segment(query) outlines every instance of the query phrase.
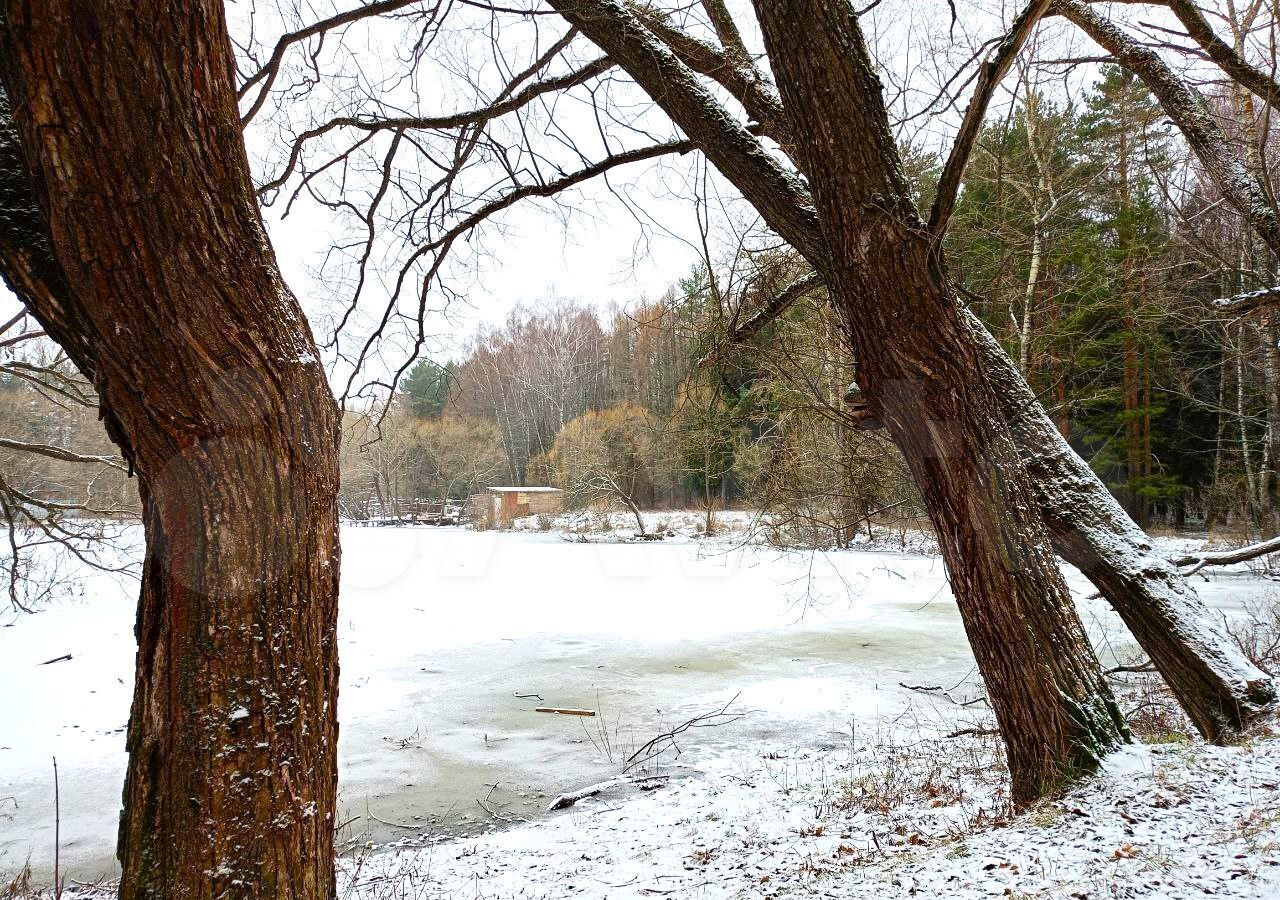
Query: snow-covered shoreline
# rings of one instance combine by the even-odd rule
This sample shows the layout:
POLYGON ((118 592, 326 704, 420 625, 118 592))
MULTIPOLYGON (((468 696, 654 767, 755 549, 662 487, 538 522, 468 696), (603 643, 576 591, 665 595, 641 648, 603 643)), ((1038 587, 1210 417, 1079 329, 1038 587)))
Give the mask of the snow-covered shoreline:
MULTIPOLYGON (((475 839, 444 841, 428 848, 377 854, 342 862, 342 896, 363 899, 477 896, 525 898, 667 896, 734 898, 781 896, 979 898, 992 897, 1203 897, 1273 898, 1280 894, 1280 741, 1267 737, 1244 747, 1212 747, 1194 743, 1130 747, 1109 758, 1104 772, 1059 800, 1047 802, 1018 817, 1007 818, 998 800, 962 764, 940 767, 966 783, 964 789, 928 782, 926 771, 900 775, 900 782, 860 764, 859 747, 781 748, 764 758, 725 757, 691 780, 624 801, 587 799, 561 817, 475 839), (877 790, 896 783, 905 793, 895 806, 881 806, 877 790)), ((958 759, 984 757, 962 743, 951 750, 958 759)), ((937 753, 942 748, 927 745, 916 750, 937 753)))

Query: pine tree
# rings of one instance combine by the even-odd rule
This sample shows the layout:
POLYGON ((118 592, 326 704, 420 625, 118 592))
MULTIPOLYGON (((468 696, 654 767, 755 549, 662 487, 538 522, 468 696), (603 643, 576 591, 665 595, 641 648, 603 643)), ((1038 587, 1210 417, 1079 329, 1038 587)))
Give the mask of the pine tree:
POLYGON ((424 358, 415 365, 401 381, 400 390, 407 400, 414 415, 424 419, 438 419, 442 414, 453 390, 455 379, 455 371, 452 364, 440 365, 429 359, 424 358))

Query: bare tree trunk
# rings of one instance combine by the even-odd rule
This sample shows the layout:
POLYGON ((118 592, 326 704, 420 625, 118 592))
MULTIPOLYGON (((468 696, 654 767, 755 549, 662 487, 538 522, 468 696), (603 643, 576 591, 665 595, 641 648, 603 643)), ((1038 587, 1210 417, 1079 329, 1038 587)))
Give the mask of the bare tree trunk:
POLYGON ((1218 381, 1215 407, 1217 411, 1217 423, 1215 435, 1212 470, 1212 483, 1215 493, 1208 504, 1205 513, 1205 527, 1211 540, 1215 529, 1223 515, 1221 508, 1222 469, 1224 454, 1227 420, 1226 398, 1228 378, 1228 367, 1226 357, 1229 332, 1228 328, 1223 328, 1219 347, 1221 352, 1218 364, 1218 381))
POLYGON ((302 311, 280 276, 256 206, 234 98, 234 65, 220 2, 141 1, 125 9, 105 0, 32 4, 14 0, 3 7, 4 75, 54 252, 65 273, 73 313, 28 295, 42 321, 71 323, 50 333, 88 352, 102 402, 114 418, 140 480, 147 544, 137 626, 139 649, 119 847, 122 898, 332 898, 335 892, 332 838, 336 792, 337 412, 302 311))
POLYGON ((1257 500, 1258 496, 1258 485, 1248 427, 1248 417, 1245 404, 1245 372, 1244 368, 1245 348, 1245 329, 1242 324, 1237 330, 1237 342, 1235 348, 1236 393, 1235 391, 1237 429, 1245 481, 1245 512, 1247 533, 1253 533, 1259 524, 1257 500))
POLYGON ((1275 533, 1280 517, 1280 345, 1275 326, 1269 323, 1259 327, 1259 336, 1262 342, 1267 412, 1264 495, 1265 519, 1270 533, 1275 533))
POLYGON ((1025 805, 1097 765, 1100 758, 1128 736, 1065 587, 1035 503, 1030 480, 984 373, 976 344, 963 318, 903 179, 877 80, 848 0, 757 0, 755 7, 831 257, 832 297, 854 344, 859 384, 909 463, 939 538, 951 584, 1007 746, 1015 802, 1025 805))
POLYGON ((1135 319, 1132 313, 1132 296, 1125 300, 1130 309, 1124 319, 1125 332, 1123 354, 1123 399, 1125 415, 1125 468, 1126 480, 1124 494, 1129 516, 1141 527, 1147 525, 1147 504, 1139 489, 1142 470, 1142 422, 1139 414, 1140 404, 1140 361, 1134 333, 1135 319))
POLYGON ((1038 213, 1034 227, 1031 261, 1024 295, 1019 336, 1019 369, 1024 378, 1030 379, 1030 356, 1035 295, 1041 267, 1043 254, 1041 232, 1042 227, 1038 213))
POLYGON ((1275 698, 1273 680, 1246 659, 1176 567, 1157 552, 1146 534, 1132 521, 1084 461, 1073 452, 997 342, 972 313, 966 312, 967 322, 981 349, 984 365, 1033 478, 1038 504, 1052 533, 1056 550, 1096 585, 1155 664, 1199 731, 1209 740, 1219 740, 1241 730, 1275 698))
POLYGON ((1019 369, 1024 379, 1031 381, 1031 348, 1035 301, 1044 254, 1045 204, 1053 204, 1053 186, 1051 169, 1041 150, 1037 131, 1038 95, 1028 83, 1025 116, 1028 144, 1031 156, 1037 171, 1037 181, 1032 200, 1033 228, 1032 249, 1024 297, 1019 335, 1019 369))

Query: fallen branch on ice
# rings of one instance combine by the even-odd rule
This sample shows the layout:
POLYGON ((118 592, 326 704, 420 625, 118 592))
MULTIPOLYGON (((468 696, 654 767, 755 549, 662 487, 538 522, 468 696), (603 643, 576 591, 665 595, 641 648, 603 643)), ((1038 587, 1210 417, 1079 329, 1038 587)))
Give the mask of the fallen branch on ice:
POLYGON ((674 749, 676 756, 680 755, 680 749, 676 739, 681 734, 693 728, 714 727, 742 719, 742 714, 729 714, 728 709, 740 696, 740 691, 718 710, 696 716, 668 731, 658 735, 648 741, 627 758, 623 769, 626 773, 636 766, 652 760, 668 750, 674 749))
POLYGON ((981 703, 990 703, 984 695, 968 700, 958 700, 946 689, 939 685, 912 685, 899 681, 899 685, 905 689, 916 692, 936 694, 943 696, 954 705, 965 707, 981 703))
POLYGON ((1209 566, 1220 566, 1243 562, 1280 551, 1280 535, 1264 541, 1231 550, 1186 555, 1172 559, 1172 564, 1180 568, 1187 566, 1192 566, 1181 573, 1185 576, 1190 576, 1209 566))
POLYGON ((651 790, 657 787, 666 780, 666 776, 647 776, 635 778, 625 776, 612 779, 589 786, 576 791, 564 793, 555 798, 547 808, 548 812, 569 808, 581 800, 598 795, 614 788, 630 784, 634 784, 642 790, 651 790))
POLYGON ((583 709, 550 707, 537 707, 534 711, 540 713, 544 713, 588 717, 596 717, 596 711, 583 709))

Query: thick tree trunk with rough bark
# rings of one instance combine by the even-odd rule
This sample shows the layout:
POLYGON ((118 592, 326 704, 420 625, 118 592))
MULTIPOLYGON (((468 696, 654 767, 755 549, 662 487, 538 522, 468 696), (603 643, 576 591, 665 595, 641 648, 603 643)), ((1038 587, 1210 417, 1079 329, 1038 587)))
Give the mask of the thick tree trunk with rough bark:
POLYGON ((1209 740, 1220 740, 1242 730, 1276 698, 1273 680, 1246 659, 1176 567, 1156 551, 1148 537, 1129 517, 1087 464, 1071 449, 995 339, 970 311, 964 316, 982 355, 983 364, 1033 480, 1038 505, 1049 527, 1059 555, 1087 575, 1124 621, 1164 678, 1199 731, 1209 740))
POLYGON ((548 0, 553 7, 610 55, 672 118, 778 233, 809 261, 836 293, 837 304, 872 375, 873 391, 914 470, 943 541, 953 584, 1006 737, 1017 801, 1024 804, 1086 768, 1127 736, 1056 566, 1021 463, 977 362, 975 346, 959 323, 959 312, 903 183, 878 84, 871 73, 850 4, 758 3, 757 14, 768 23, 775 74, 802 96, 782 98, 804 109, 806 129, 788 122, 798 154, 814 154, 805 167, 819 194, 819 213, 811 206, 809 192, 724 111, 688 69, 617 0, 548 0))
MULTIPOLYGON (((1098 478, 1066 443, 1067 413, 1062 409, 1056 435, 1039 427, 1048 420, 1008 358, 976 319, 968 316, 989 375, 1017 390, 996 391, 1026 464, 1038 475, 1036 496, 1054 535, 1057 552, 1084 570, 1122 615, 1172 684, 1194 722, 1211 739, 1225 739, 1266 709, 1275 688, 1269 679, 1241 655, 1188 585, 1125 514, 1098 478), (1054 478, 1070 489, 1042 490, 1054 478)), ((670 52, 613 0, 551 0, 553 5, 611 55, 698 144, 702 150, 757 208, 768 223, 801 253, 817 271, 793 284, 732 332, 733 340, 747 340, 804 293, 830 280, 828 253, 806 194, 778 170, 769 170, 756 146, 697 84, 670 52)), ((750 105, 777 111, 768 126, 787 147, 795 147, 776 97, 765 96, 750 105)), ((768 92, 767 82, 755 77, 752 90, 768 92)), ((1187 111, 1179 108, 1179 127, 1189 128, 1187 111)))
POLYGON ((0 80, 0 277, 13 293, 19 297, 42 325, 45 331, 63 343, 69 357, 90 381, 93 377, 92 353, 82 333, 85 329, 75 319, 76 307, 68 302, 69 292, 64 273, 53 254, 43 216, 32 190, 31 181, 12 118, 12 110, 7 92, 0 80))
POLYGON ((119 849, 123 898, 330 898, 334 895, 333 834, 336 785, 337 412, 303 312, 280 276, 256 206, 234 98, 232 54, 219 1, 179 2, 12 2, 3 6, 3 69, 34 188, 69 295, 23 295, 53 336, 85 360, 140 479, 147 547, 137 626, 139 648, 119 849))
POLYGON ((756 0, 765 42, 831 257, 832 296, 854 345, 860 387, 908 461, 940 540, 954 593, 1007 746, 1015 801, 1023 805, 1057 788, 1067 779, 1095 767, 1101 756, 1126 738, 1125 728, 1063 582, 1025 469, 934 247, 910 199, 883 105, 881 90, 848 0, 756 0))

